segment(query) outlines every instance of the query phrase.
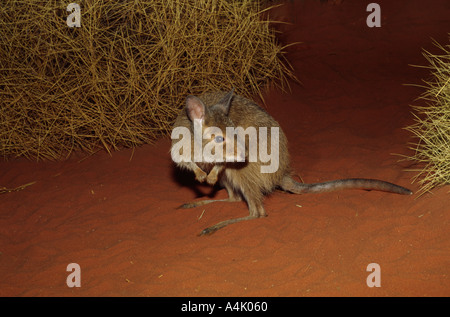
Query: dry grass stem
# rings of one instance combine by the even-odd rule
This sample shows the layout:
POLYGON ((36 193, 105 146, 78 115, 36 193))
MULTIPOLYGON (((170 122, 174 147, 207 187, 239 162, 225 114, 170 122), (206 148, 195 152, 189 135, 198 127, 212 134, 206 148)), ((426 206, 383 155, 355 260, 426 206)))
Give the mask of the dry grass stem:
POLYGON ((0 187, 0 194, 7 193, 11 192, 18 191, 25 189, 27 187, 32 185, 36 183, 35 181, 16 187, 17 188, 12 188, 0 187))

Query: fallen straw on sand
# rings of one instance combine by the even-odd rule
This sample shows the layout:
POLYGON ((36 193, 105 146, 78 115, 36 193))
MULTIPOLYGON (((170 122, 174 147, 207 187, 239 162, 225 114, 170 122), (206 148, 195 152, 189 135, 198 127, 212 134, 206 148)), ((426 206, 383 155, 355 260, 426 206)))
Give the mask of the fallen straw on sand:
POLYGON ((32 185, 36 183, 36 181, 35 181, 13 188, 0 187, 0 194, 13 192, 15 191, 19 191, 25 189, 27 187, 32 185))

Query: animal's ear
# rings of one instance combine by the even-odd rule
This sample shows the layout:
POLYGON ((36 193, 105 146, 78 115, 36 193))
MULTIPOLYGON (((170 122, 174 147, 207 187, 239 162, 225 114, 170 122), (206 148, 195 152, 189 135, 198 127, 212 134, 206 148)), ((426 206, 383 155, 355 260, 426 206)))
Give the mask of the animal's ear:
POLYGON ((205 118, 206 112, 206 108, 203 102, 197 97, 191 95, 186 98, 186 106, 185 108, 188 116, 191 121, 192 121, 196 119, 200 119, 201 120, 205 118))
POLYGON ((215 106, 221 108, 221 110, 223 110, 225 114, 228 114, 233 96, 234 92, 234 88, 226 94, 215 106))

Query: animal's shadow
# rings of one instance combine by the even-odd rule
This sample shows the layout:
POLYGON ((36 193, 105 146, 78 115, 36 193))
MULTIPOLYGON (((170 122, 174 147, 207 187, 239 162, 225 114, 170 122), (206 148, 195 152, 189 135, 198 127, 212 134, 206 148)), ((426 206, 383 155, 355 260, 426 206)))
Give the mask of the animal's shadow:
POLYGON ((195 192, 196 198, 205 197, 214 198, 219 190, 224 189, 220 185, 216 184, 212 186, 206 184, 202 184, 196 181, 194 173, 191 171, 177 168, 174 162, 171 162, 171 175, 173 180, 181 186, 189 188, 195 192))
MULTIPOLYGON (((172 179, 180 185, 188 187, 194 191, 197 198, 204 197, 212 198, 216 196, 217 192, 224 188, 220 185, 218 181, 214 186, 212 186, 205 183, 200 183, 196 180, 193 172, 188 170, 181 169, 176 167, 176 165, 172 160, 171 165, 171 169, 172 179)), ((237 169, 241 169, 248 165, 248 161, 244 162, 237 162, 227 165, 231 168, 237 169)))

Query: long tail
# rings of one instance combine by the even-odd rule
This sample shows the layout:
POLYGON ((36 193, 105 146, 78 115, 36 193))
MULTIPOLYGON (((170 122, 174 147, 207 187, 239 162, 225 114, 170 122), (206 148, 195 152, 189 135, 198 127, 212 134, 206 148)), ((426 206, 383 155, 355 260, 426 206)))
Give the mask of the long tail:
POLYGON ((283 190, 298 194, 309 193, 318 193, 327 192, 344 189, 353 189, 374 190, 400 194, 405 195, 410 195, 413 193, 408 189, 398 185, 384 181, 373 179, 355 178, 336 180, 320 183, 306 184, 297 182, 288 176, 283 179, 281 186, 283 190))

